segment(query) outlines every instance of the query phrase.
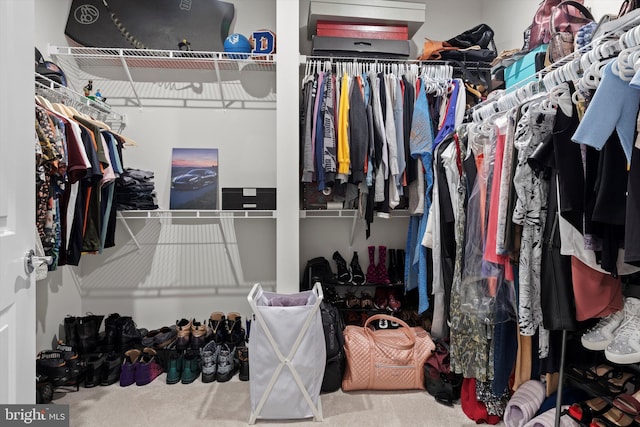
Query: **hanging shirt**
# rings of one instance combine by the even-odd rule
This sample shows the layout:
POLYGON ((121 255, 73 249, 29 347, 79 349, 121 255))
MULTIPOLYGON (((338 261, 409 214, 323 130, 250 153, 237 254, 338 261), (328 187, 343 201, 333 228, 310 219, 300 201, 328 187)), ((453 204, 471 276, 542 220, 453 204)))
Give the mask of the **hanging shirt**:
POLYGON ((415 255, 412 263, 418 272, 417 276, 419 295, 419 303, 418 312, 422 313, 429 308, 429 304, 427 286, 427 259, 426 248, 421 245, 421 240, 426 230, 426 226, 428 218, 428 213, 431 203, 431 193, 433 182, 432 153, 433 147, 433 136, 430 113, 425 91, 420 89, 414 108, 414 114, 412 123, 411 142, 412 151, 411 152, 414 157, 421 159, 425 178, 424 207, 424 212, 419 221, 418 231, 414 241, 409 242, 417 248, 413 252, 415 255))
POLYGON ((357 184, 365 180, 365 176, 364 171, 367 151, 369 146, 369 132, 367 120, 367 115, 363 98, 363 93, 360 76, 354 78, 350 93, 349 126, 349 147, 351 171, 350 183, 357 184))
POLYGON ((625 154, 627 163, 631 163, 631 154, 634 141, 635 124, 640 104, 640 91, 631 89, 628 82, 624 81, 612 71, 613 60, 604 67, 602 78, 580 124, 572 138, 574 142, 591 146, 601 150, 613 132, 616 131, 625 154))
POLYGON ((398 178, 396 184, 398 196, 403 196, 403 177, 406 166, 404 138, 403 98, 404 98, 401 84, 401 80, 396 78, 395 81, 396 87, 394 92, 393 103, 394 121, 396 132, 396 138, 397 154, 396 158, 398 167, 398 178))
POLYGON ((304 126, 302 134, 302 147, 303 163, 302 182, 312 182, 314 177, 315 168, 314 163, 314 148, 312 142, 312 132, 314 96, 316 80, 308 80, 304 86, 304 99, 306 100, 304 126))
POLYGON ((318 186, 318 190, 321 191, 325 189, 325 178, 323 162, 324 158, 324 112, 326 109, 326 105, 324 93, 325 89, 325 84, 324 73, 321 73, 319 78, 315 112, 314 116, 315 120, 314 132, 312 136, 315 147, 314 153, 315 157, 316 181, 318 186))
POLYGON ((340 89, 340 102, 338 114, 338 136, 337 147, 338 173, 345 177, 349 173, 350 163, 349 142, 348 131, 349 97, 347 96, 349 87, 349 75, 343 74, 340 89))
POLYGON ((329 71, 325 80, 325 98, 323 102, 323 119, 324 123, 323 134, 324 139, 323 150, 323 164, 325 179, 326 186, 333 186, 335 179, 335 175, 337 171, 336 150, 335 92, 335 75, 329 71))
MULTIPOLYGON (((488 262, 500 265, 504 267, 505 278, 510 281, 513 281, 513 272, 508 256, 500 255, 496 253, 496 240, 498 224, 498 213, 500 193, 500 184, 506 139, 507 118, 503 116, 496 120, 497 139, 495 144, 495 159, 493 169, 493 175, 490 184, 489 207, 489 213, 487 225, 486 242, 484 260, 488 262)), ((494 273, 489 273, 489 277, 494 277, 494 273)))

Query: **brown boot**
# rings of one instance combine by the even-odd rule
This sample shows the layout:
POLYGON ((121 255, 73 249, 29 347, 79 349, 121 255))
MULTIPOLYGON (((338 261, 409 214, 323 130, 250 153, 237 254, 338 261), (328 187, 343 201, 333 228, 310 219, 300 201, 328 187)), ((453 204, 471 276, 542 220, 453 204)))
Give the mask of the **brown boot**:
POLYGON ((190 347, 194 349, 199 349, 203 347, 206 343, 206 337, 207 333, 206 322, 199 322, 194 319, 192 322, 191 331, 190 347))
POLYGON ((181 351, 188 347, 190 343, 190 339, 192 324, 193 324, 192 320, 188 320, 184 318, 176 322, 176 333, 177 331, 176 350, 181 351))

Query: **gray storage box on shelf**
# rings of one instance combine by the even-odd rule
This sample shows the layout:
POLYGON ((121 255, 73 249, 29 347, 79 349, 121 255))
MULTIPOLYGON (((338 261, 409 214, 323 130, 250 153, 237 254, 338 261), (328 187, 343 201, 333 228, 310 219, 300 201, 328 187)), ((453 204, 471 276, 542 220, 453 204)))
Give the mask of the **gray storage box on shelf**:
POLYGON ((258 282, 253 287, 247 298, 254 314, 254 319, 249 340, 251 413, 249 423, 253 424, 258 419, 299 419, 312 417, 317 421, 322 421, 322 411, 320 395, 326 360, 326 348, 321 316, 319 308, 323 298, 322 290, 320 284, 316 283, 312 290, 287 295, 264 291, 258 282))
POLYGON ((410 42, 406 40, 366 39, 343 37, 326 37, 314 35, 312 39, 312 54, 320 56, 366 57, 402 59, 407 59, 410 55, 410 42))

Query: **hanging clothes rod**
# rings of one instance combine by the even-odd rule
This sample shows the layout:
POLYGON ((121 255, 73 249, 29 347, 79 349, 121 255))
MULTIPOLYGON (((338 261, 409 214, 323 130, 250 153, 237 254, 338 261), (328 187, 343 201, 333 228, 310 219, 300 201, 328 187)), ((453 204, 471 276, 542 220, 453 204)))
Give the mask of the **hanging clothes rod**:
POLYGON ((611 57, 617 56, 618 52, 629 45, 620 46, 620 40, 636 40, 628 35, 637 28, 640 23, 640 11, 632 16, 623 20, 616 26, 611 20, 609 29, 586 45, 539 71, 530 77, 523 80, 506 89, 504 93, 494 98, 489 99, 472 107, 468 113, 476 121, 487 117, 493 113, 503 111, 519 100, 529 96, 548 91, 554 86, 573 78, 580 78, 585 71, 584 66, 599 60, 605 59, 604 55, 611 57), (588 62, 581 59, 588 58, 588 62))
POLYGON ((35 73, 35 86, 36 94, 40 95, 52 102, 65 104, 71 106, 88 115, 98 120, 105 122, 119 132, 123 130, 126 125, 126 120, 125 116, 111 111, 109 106, 103 103, 98 102, 72 90, 42 75, 35 73))
POLYGON ((300 55, 300 64, 303 65, 311 61, 327 61, 333 63, 343 63, 347 62, 358 63, 410 64, 415 64, 419 66, 424 65, 447 65, 462 69, 472 70, 490 71, 492 67, 489 63, 451 60, 413 60, 394 58, 366 57, 328 56, 300 55))
POLYGON ((400 67, 416 67, 423 70, 426 68, 432 70, 440 68, 447 69, 447 78, 459 78, 473 83, 480 84, 490 87, 491 83, 491 72, 492 66, 488 63, 451 60, 406 60, 389 58, 363 57, 323 56, 312 56, 300 55, 300 64, 308 67, 312 66, 321 67, 334 67, 340 64, 343 65, 355 64, 359 66, 367 66, 373 64, 378 67, 384 67, 396 65, 400 67))

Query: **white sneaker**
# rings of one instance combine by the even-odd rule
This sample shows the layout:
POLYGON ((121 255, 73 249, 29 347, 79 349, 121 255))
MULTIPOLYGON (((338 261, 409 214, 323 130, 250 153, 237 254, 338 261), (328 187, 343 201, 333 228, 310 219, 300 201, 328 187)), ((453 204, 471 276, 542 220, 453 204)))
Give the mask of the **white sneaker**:
POLYGON ((624 310, 620 310, 602 318, 599 321, 596 325, 586 331, 581 338, 582 345, 587 349, 592 350, 604 350, 613 339, 615 335, 615 332, 624 320, 624 310))
POLYGON ((627 297, 624 306, 624 321, 615 332, 615 337, 607 346, 605 350, 605 357, 613 363, 624 364, 640 363, 640 299, 627 297))

